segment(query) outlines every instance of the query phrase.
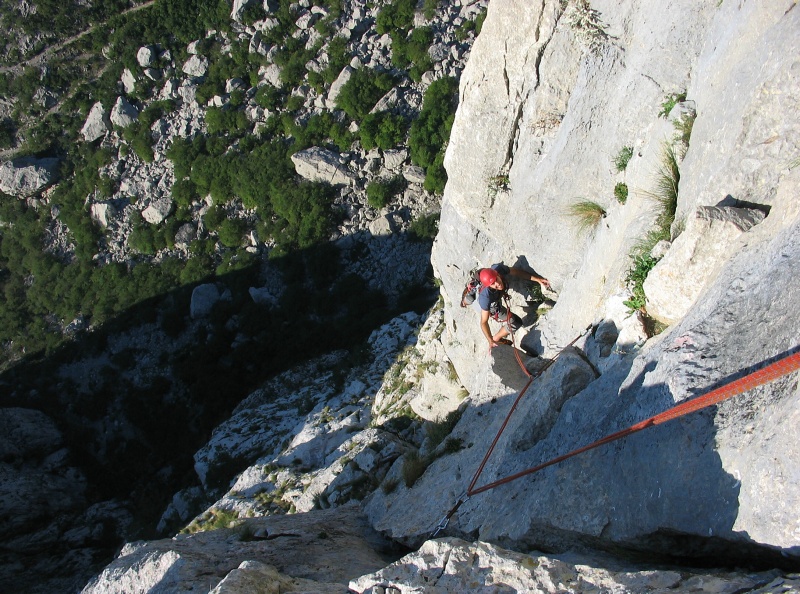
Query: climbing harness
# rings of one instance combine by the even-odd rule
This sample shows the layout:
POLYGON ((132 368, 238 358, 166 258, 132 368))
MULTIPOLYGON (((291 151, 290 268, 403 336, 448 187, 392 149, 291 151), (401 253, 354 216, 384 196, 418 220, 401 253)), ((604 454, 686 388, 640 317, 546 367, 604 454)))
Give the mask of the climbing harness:
MULTIPOLYGON (((566 346, 535 376, 531 376, 514 402, 508 414, 467 489, 465 495, 461 497, 437 527, 434 536, 446 527, 450 519, 471 496, 490 490, 541 470, 588 451, 628 436, 648 428, 653 427, 720 403, 733 397, 782 377, 800 369, 800 351, 796 350, 779 358, 766 366, 690 400, 686 401, 617 432, 608 435, 600 439, 540 464, 476 488, 476 484, 486 464, 518 403, 534 379, 542 374, 559 356, 566 346)), ((574 344, 584 334, 581 334, 567 346, 574 344)))

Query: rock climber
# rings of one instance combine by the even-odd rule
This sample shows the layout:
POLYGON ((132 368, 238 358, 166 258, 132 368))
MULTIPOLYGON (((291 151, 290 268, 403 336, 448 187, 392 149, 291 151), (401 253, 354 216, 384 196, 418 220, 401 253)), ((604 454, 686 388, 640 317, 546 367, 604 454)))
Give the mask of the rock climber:
POLYGON ((502 299, 508 288, 508 275, 539 283, 544 288, 550 288, 550 283, 547 279, 535 275, 517 267, 509 267, 502 263, 497 263, 488 268, 480 269, 479 276, 481 287, 476 298, 481 310, 480 327, 489 344, 491 349, 500 344, 511 344, 505 337, 512 332, 516 332, 522 326, 522 321, 519 317, 508 310, 502 303, 502 299), (501 327, 493 336, 490 331, 488 321, 490 317, 501 323, 501 327))

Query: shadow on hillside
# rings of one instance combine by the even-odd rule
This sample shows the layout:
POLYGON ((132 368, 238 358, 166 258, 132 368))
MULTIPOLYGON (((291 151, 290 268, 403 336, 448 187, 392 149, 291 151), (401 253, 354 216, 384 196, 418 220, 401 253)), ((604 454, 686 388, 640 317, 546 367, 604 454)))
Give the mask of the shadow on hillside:
MULTIPOLYGON (((208 440, 213 429, 230 414, 234 407, 264 381, 293 365, 333 350, 345 349, 356 354, 373 330, 402 312, 424 312, 433 305, 437 293, 429 269, 413 277, 402 266, 395 271, 381 268, 381 276, 397 272, 397 298, 393 300, 371 287, 366 275, 346 271, 373 266, 377 254, 397 254, 398 242, 410 242, 406 236, 397 234, 385 237, 361 237, 344 253, 330 244, 269 261, 269 268, 282 272, 283 296, 273 306, 255 303, 248 288, 265 286, 261 261, 244 268, 194 283, 144 301, 89 332, 76 333, 69 342, 51 352, 30 355, 0 375, 0 407, 36 409, 52 419, 63 436, 62 444, 53 444, 59 455, 43 459, 54 451, 5 454, 3 461, 20 473, 34 467, 49 473, 63 474, 73 467, 86 479, 85 505, 65 513, 61 510, 14 524, 19 528, 5 533, 3 564, 31 569, 32 586, 48 579, 47 564, 79 549, 96 564, 88 570, 76 562, 79 583, 107 563, 123 540, 154 537, 156 523, 175 492, 196 482, 192 455, 208 440), (230 297, 217 301, 207 318, 192 320, 189 315, 193 289, 204 283, 214 283, 230 297), (35 537, 26 552, 17 555, 11 542, 49 526, 61 535, 37 548, 35 537), (87 514, 88 508, 111 500, 122 504, 127 520, 99 511, 87 514)), ((243 468, 232 467, 219 479, 222 486, 243 468)), ((429 256, 431 243, 414 244, 429 256)), ((342 380, 348 369, 338 369, 342 380)))
MULTIPOLYGON (((716 448, 715 406, 603 445, 475 496, 445 533, 472 539, 487 540, 509 548, 558 554, 570 550, 592 549, 610 552, 623 559, 652 566, 660 564, 764 570, 777 567, 791 572, 800 569, 800 558, 795 550, 782 549, 755 542, 747 533, 733 529, 739 513, 740 480, 725 470, 716 448), (459 527, 467 525, 478 528, 465 532, 459 527)), ((563 404, 557 420, 545 437, 528 449, 516 448, 517 436, 534 422, 531 403, 538 396, 535 382, 515 410, 475 488, 479 488, 571 452, 673 407, 674 401, 665 384, 647 385, 644 378, 657 366, 653 361, 624 383, 634 359, 631 355, 621 369, 610 371, 615 377, 601 377, 563 404)), ((516 393, 476 407, 474 414, 491 421, 477 455, 483 455, 516 398, 516 393)), ((703 394, 769 364, 771 360, 739 372, 702 389, 703 394)), ((513 355, 510 347, 505 347, 506 369, 511 372, 513 355)), ((505 385, 520 383, 509 379, 505 385)), ((467 479, 474 470, 467 468, 467 479)))

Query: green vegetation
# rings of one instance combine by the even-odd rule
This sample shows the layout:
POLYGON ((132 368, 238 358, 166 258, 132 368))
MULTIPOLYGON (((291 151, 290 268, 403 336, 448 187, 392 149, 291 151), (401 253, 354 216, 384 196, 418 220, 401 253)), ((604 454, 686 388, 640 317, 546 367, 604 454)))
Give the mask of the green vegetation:
POLYGON ((409 142, 412 162, 426 170, 425 189, 438 194, 443 193, 447 178, 443 163, 445 150, 452 126, 458 99, 458 83, 455 78, 446 77, 433 82, 427 90, 423 99, 423 106, 418 118, 412 124, 409 142))
POLYGON ((614 195, 617 200, 620 204, 625 204, 627 200, 628 194, 628 188, 627 184, 620 182, 615 185, 614 191, 614 195))
POLYGON ((200 532, 215 530, 222 528, 231 528, 239 517, 237 512, 233 510, 222 510, 212 509, 193 521, 186 527, 179 532, 182 534, 194 534, 200 532))
POLYGON ((671 240, 671 229, 678 203, 678 189, 680 178, 680 174, 677 157, 671 144, 665 143, 662 147, 660 162, 654 180, 654 188, 643 193, 656 202, 658 214, 654 230, 648 235, 643 248, 649 251, 659 240, 671 240))
POLYGON ((384 208, 391 200, 395 196, 404 190, 406 186, 406 181, 401 175, 388 180, 377 180, 370 183, 366 188, 368 203, 372 208, 379 209, 384 208))
POLYGON ((489 178, 487 193, 490 198, 495 198, 499 192, 507 192, 510 188, 510 180, 508 174, 499 174, 489 178))
POLYGON ((372 109, 380 98, 396 85, 396 81, 389 73, 383 72, 379 73, 366 67, 355 71, 349 81, 343 86, 337 99, 337 106, 346 112, 351 119, 361 121, 372 109))
POLYGON ((438 233, 439 212, 424 215, 412 221, 409 227, 409 232, 410 238, 414 241, 433 241, 438 233))
POLYGON ((432 461, 429 457, 422 456, 416 451, 411 451, 405 455, 402 467, 402 475, 406 487, 411 488, 424 473, 432 461))
POLYGON ((675 106, 686 99, 686 95, 685 91, 680 93, 674 93, 667 96, 662 103, 661 108, 658 114, 659 117, 667 118, 675 106))
POLYGON ((404 142, 408 126, 406 120, 402 116, 394 115, 387 111, 383 111, 368 115, 364 117, 359 130, 361 144, 363 149, 368 151, 375 147, 385 150, 392 149, 404 142))
POLYGON ((674 127, 676 131, 676 135, 675 140, 679 142, 687 149, 689 144, 696 114, 692 113, 685 113, 679 118, 674 121, 674 127))
POLYGON ((640 310, 646 314, 646 298, 643 286, 645 280, 650 271, 658 261, 650 255, 653 248, 660 240, 671 240, 671 231, 677 206, 680 174, 676 156, 670 143, 662 146, 661 161, 655 177, 653 190, 644 193, 657 204, 657 217, 654 227, 636 247, 631 255, 632 265, 627 274, 626 281, 633 297, 624 303, 632 311, 640 310))
POLYGON ((596 202, 589 200, 582 200, 569 206, 568 210, 568 214, 576 220, 578 228, 581 233, 592 231, 606 215, 605 208, 596 202))
POLYGON ((633 147, 629 146, 623 146, 614 158, 613 163, 617 171, 620 172, 625 171, 629 162, 633 155, 633 147))
POLYGON ((646 298, 643 286, 645 280, 650 271, 656 265, 657 260, 648 254, 641 253, 633 256, 633 263, 626 277, 626 283, 632 295, 630 299, 623 302, 631 312, 638 311, 645 312, 646 304, 646 298))

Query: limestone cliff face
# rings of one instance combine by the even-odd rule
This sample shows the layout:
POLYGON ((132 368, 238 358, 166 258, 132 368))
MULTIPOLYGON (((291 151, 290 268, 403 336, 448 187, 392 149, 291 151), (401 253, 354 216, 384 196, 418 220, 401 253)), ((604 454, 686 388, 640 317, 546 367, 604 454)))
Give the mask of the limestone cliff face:
MULTIPOLYGON (((461 82, 460 104, 446 158, 449 177, 433 259, 445 299, 444 347, 475 403, 511 396, 513 389, 486 381, 503 354, 488 356, 475 311, 457 306, 467 270, 498 261, 526 265, 550 279, 558 293, 556 304, 523 340, 523 344, 550 356, 593 323, 596 335, 579 343, 586 350, 596 348, 597 326, 629 332, 593 363, 603 374, 555 408, 554 419, 532 439, 522 427, 500 449, 504 464, 488 471, 498 477, 544 460, 658 412, 748 368, 800 345, 797 300, 800 229, 798 217, 800 90, 798 83, 800 13, 793 2, 674 1, 658 6, 642 1, 575 3, 494 1, 461 82), (646 287, 653 314, 671 325, 647 342, 621 301, 629 296, 625 278, 631 266, 631 252, 653 226, 658 211, 651 196, 665 145, 674 147, 676 114, 660 116, 666 96, 683 93, 696 118, 680 172, 673 240, 646 287), (729 223, 695 225, 714 206, 769 213, 729 234, 729 223), (568 207, 581 199, 601 204, 606 214, 591 231, 581 233, 568 207), (634 148, 627 170, 618 173, 612 161, 624 145, 634 148), (626 204, 616 202, 613 189, 621 181, 631 190, 626 204)), ((792 376, 694 417, 680 421, 467 502, 458 529, 484 538, 556 542, 568 532, 625 544, 656 546, 660 534, 679 533, 798 551, 800 543, 796 513, 800 499, 795 473, 800 457, 795 428, 800 404, 796 377, 792 376)), ((369 507, 384 527, 400 517, 416 496, 401 493, 383 515, 374 501, 369 507)), ((468 412, 465 417, 491 435, 510 404, 496 404, 479 418, 468 412)), ((469 473, 481 456, 467 449, 446 465, 469 473)), ((438 503, 447 509, 457 489, 445 489, 438 503)), ((435 472, 417 488, 435 492, 435 472)), ((523 297, 511 304, 527 314, 523 297)), ((556 380, 543 376, 544 391, 556 380)))

